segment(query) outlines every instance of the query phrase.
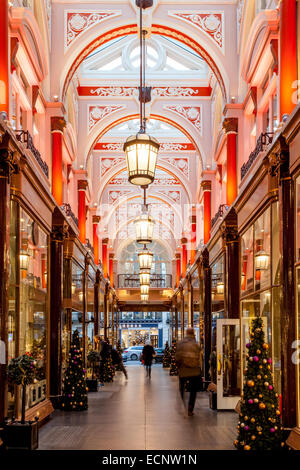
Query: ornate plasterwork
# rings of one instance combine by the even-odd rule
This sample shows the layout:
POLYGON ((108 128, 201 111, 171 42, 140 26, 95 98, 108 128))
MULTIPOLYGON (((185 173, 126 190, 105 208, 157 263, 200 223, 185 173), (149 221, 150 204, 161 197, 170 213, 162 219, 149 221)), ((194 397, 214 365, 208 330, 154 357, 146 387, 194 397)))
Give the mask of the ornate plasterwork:
POLYGON ((213 40, 213 41, 222 51, 224 54, 225 45, 224 22, 224 12, 216 11, 191 11, 187 12, 177 11, 169 11, 169 16, 175 17, 192 24, 213 40))
POLYGON ((164 97, 187 97, 198 96, 200 91, 197 88, 193 87, 153 87, 152 91, 152 95, 153 97, 157 96, 164 97))
POLYGON ((105 87, 91 88, 90 90, 90 94, 93 95, 101 97, 115 96, 122 97, 130 97, 136 95, 138 95, 138 88, 136 87, 122 87, 112 86, 110 87, 105 87))
POLYGON ((113 113, 122 109, 124 109, 127 107, 124 105, 108 105, 106 106, 89 106, 88 113, 88 132, 92 132, 91 131, 95 125, 107 116, 113 113))
POLYGON ((124 163, 125 159, 125 157, 110 157, 112 158, 103 157, 102 159, 101 157, 100 168, 100 176, 104 176, 110 169, 117 165, 121 163, 124 163))
POLYGON ((121 11, 108 11, 110 10, 102 11, 95 11, 73 10, 75 11, 66 10, 64 20, 64 43, 65 51, 68 49, 75 39, 76 39, 83 33, 89 29, 93 26, 102 22, 106 19, 121 15, 121 11))
POLYGON ((183 117, 189 121, 200 133, 202 136, 202 107, 200 106, 193 106, 171 105, 166 105, 162 107, 167 110, 171 111, 183 117))
MULTIPOLYGON (((195 151, 195 146, 191 143, 161 143, 159 152, 160 154, 164 152, 166 153, 169 152, 184 152, 195 151)), ((94 150, 99 150, 107 152, 118 152, 123 151, 123 146, 124 144, 120 142, 116 143, 108 143, 98 142, 95 146, 94 150)))
MULTIPOLYGON (((152 182, 152 186, 177 186, 181 184, 176 178, 169 175, 159 174, 157 172, 157 175, 153 183, 152 182)), ((116 186, 125 186, 129 184, 128 181, 128 177, 122 174, 121 174, 113 178, 109 183, 109 185, 116 186)))
POLYGON ((108 192, 108 203, 111 204, 115 203, 118 200, 122 197, 131 193, 133 192, 129 190, 113 190, 108 192))
POLYGON ((180 191, 168 190, 160 190, 159 192, 162 194, 166 195, 169 198, 175 203, 178 204, 180 204, 181 200, 181 193, 180 191))
POLYGON ((188 178, 189 176, 189 159, 187 158, 182 157, 182 158, 167 157, 163 157, 162 160, 169 163, 170 164, 180 171, 188 178))

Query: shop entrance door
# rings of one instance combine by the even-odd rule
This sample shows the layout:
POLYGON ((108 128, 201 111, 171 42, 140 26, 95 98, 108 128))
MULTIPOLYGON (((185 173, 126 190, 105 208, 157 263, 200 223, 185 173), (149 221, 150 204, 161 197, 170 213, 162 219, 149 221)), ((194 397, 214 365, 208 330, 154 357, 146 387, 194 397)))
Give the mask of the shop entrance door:
POLYGON ((230 410, 235 408, 240 397, 240 319, 218 319, 217 322, 217 401, 217 410, 230 410))

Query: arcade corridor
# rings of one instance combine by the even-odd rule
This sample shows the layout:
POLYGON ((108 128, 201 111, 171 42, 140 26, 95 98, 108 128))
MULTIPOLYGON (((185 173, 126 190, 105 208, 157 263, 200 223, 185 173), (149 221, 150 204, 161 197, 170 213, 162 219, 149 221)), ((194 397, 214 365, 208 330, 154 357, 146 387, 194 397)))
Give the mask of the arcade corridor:
POLYGON ((143 368, 139 365, 127 365, 129 379, 126 383, 122 375, 118 375, 113 384, 107 384, 97 393, 89 393, 89 410, 79 413, 67 413, 56 410, 50 421, 41 428, 39 450, 98 450, 108 449, 157 450, 170 449, 179 450, 198 449, 202 450, 233 449, 233 443, 238 415, 234 412, 219 412, 211 410, 208 405, 208 392, 198 393, 194 417, 187 417, 177 392, 178 378, 169 376, 169 371, 158 365, 153 367, 151 382, 146 378, 143 368))

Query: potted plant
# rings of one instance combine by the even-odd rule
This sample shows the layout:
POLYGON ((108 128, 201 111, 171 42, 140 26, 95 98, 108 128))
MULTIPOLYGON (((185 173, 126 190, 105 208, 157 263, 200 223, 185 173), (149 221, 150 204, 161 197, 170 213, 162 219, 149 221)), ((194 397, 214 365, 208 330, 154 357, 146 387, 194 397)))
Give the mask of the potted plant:
POLYGON ((88 354, 87 358, 92 367, 92 378, 86 380, 86 383, 88 388, 90 392, 97 392, 98 390, 98 381, 95 372, 95 367, 96 363, 100 361, 100 355, 98 351, 92 350, 88 354))
POLYGON ((33 450, 38 447, 38 417, 33 421, 26 421, 25 418, 26 396, 26 387, 35 381, 36 367, 36 362, 31 353, 27 353, 25 354, 13 359, 9 362, 7 370, 8 378, 13 384, 20 385, 22 388, 22 396, 21 421, 13 420, 10 421, 6 420, 3 432, 3 437, 4 445, 8 448, 15 448, 33 450))

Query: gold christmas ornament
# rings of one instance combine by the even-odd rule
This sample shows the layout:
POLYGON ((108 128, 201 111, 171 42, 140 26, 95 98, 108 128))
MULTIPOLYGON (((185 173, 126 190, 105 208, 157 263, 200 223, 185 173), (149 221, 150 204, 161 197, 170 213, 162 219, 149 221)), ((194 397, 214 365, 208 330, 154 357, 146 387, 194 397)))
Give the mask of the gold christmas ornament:
POLYGON ((259 365, 259 369, 262 369, 264 367, 261 365, 259 365))
POLYGON ((278 410, 276 410, 276 415, 280 416, 278 415, 280 415, 280 411, 278 410))
POLYGON ((265 409, 266 407, 267 406, 263 403, 260 403, 259 406, 260 409, 265 409))
POLYGON ((258 376, 257 374, 257 379, 260 380, 262 378, 260 374, 258 376))
POLYGON ((257 349, 256 352, 257 354, 261 354, 261 350, 257 349))
POLYGON ((269 348, 268 344, 264 343, 263 345, 263 349, 267 350, 269 348))
POLYGON ((256 438, 255 434, 254 436, 253 434, 251 437, 252 440, 255 440, 256 438))
POLYGON ((251 418, 250 422, 251 421, 253 423, 255 423, 255 418, 251 418))
POLYGON ((259 398, 262 398, 264 396, 261 394, 259 394, 259 398))
POLYGON ((263 359, 263 363, 266 364, 267 362, 267 360, 265 359, 263 359))
POLYGON ((264 382, 264 384, 267 388, 269 386, 269 382, 264 382))
POLYGON ((259 401, 256 397, 254 400, 254 403, 258 403, 259 401))
POLYGON ((246 451, 251 449, 252 448, 248 445, 245 445, 244 447, 244 451, 245 449, 246 451))

